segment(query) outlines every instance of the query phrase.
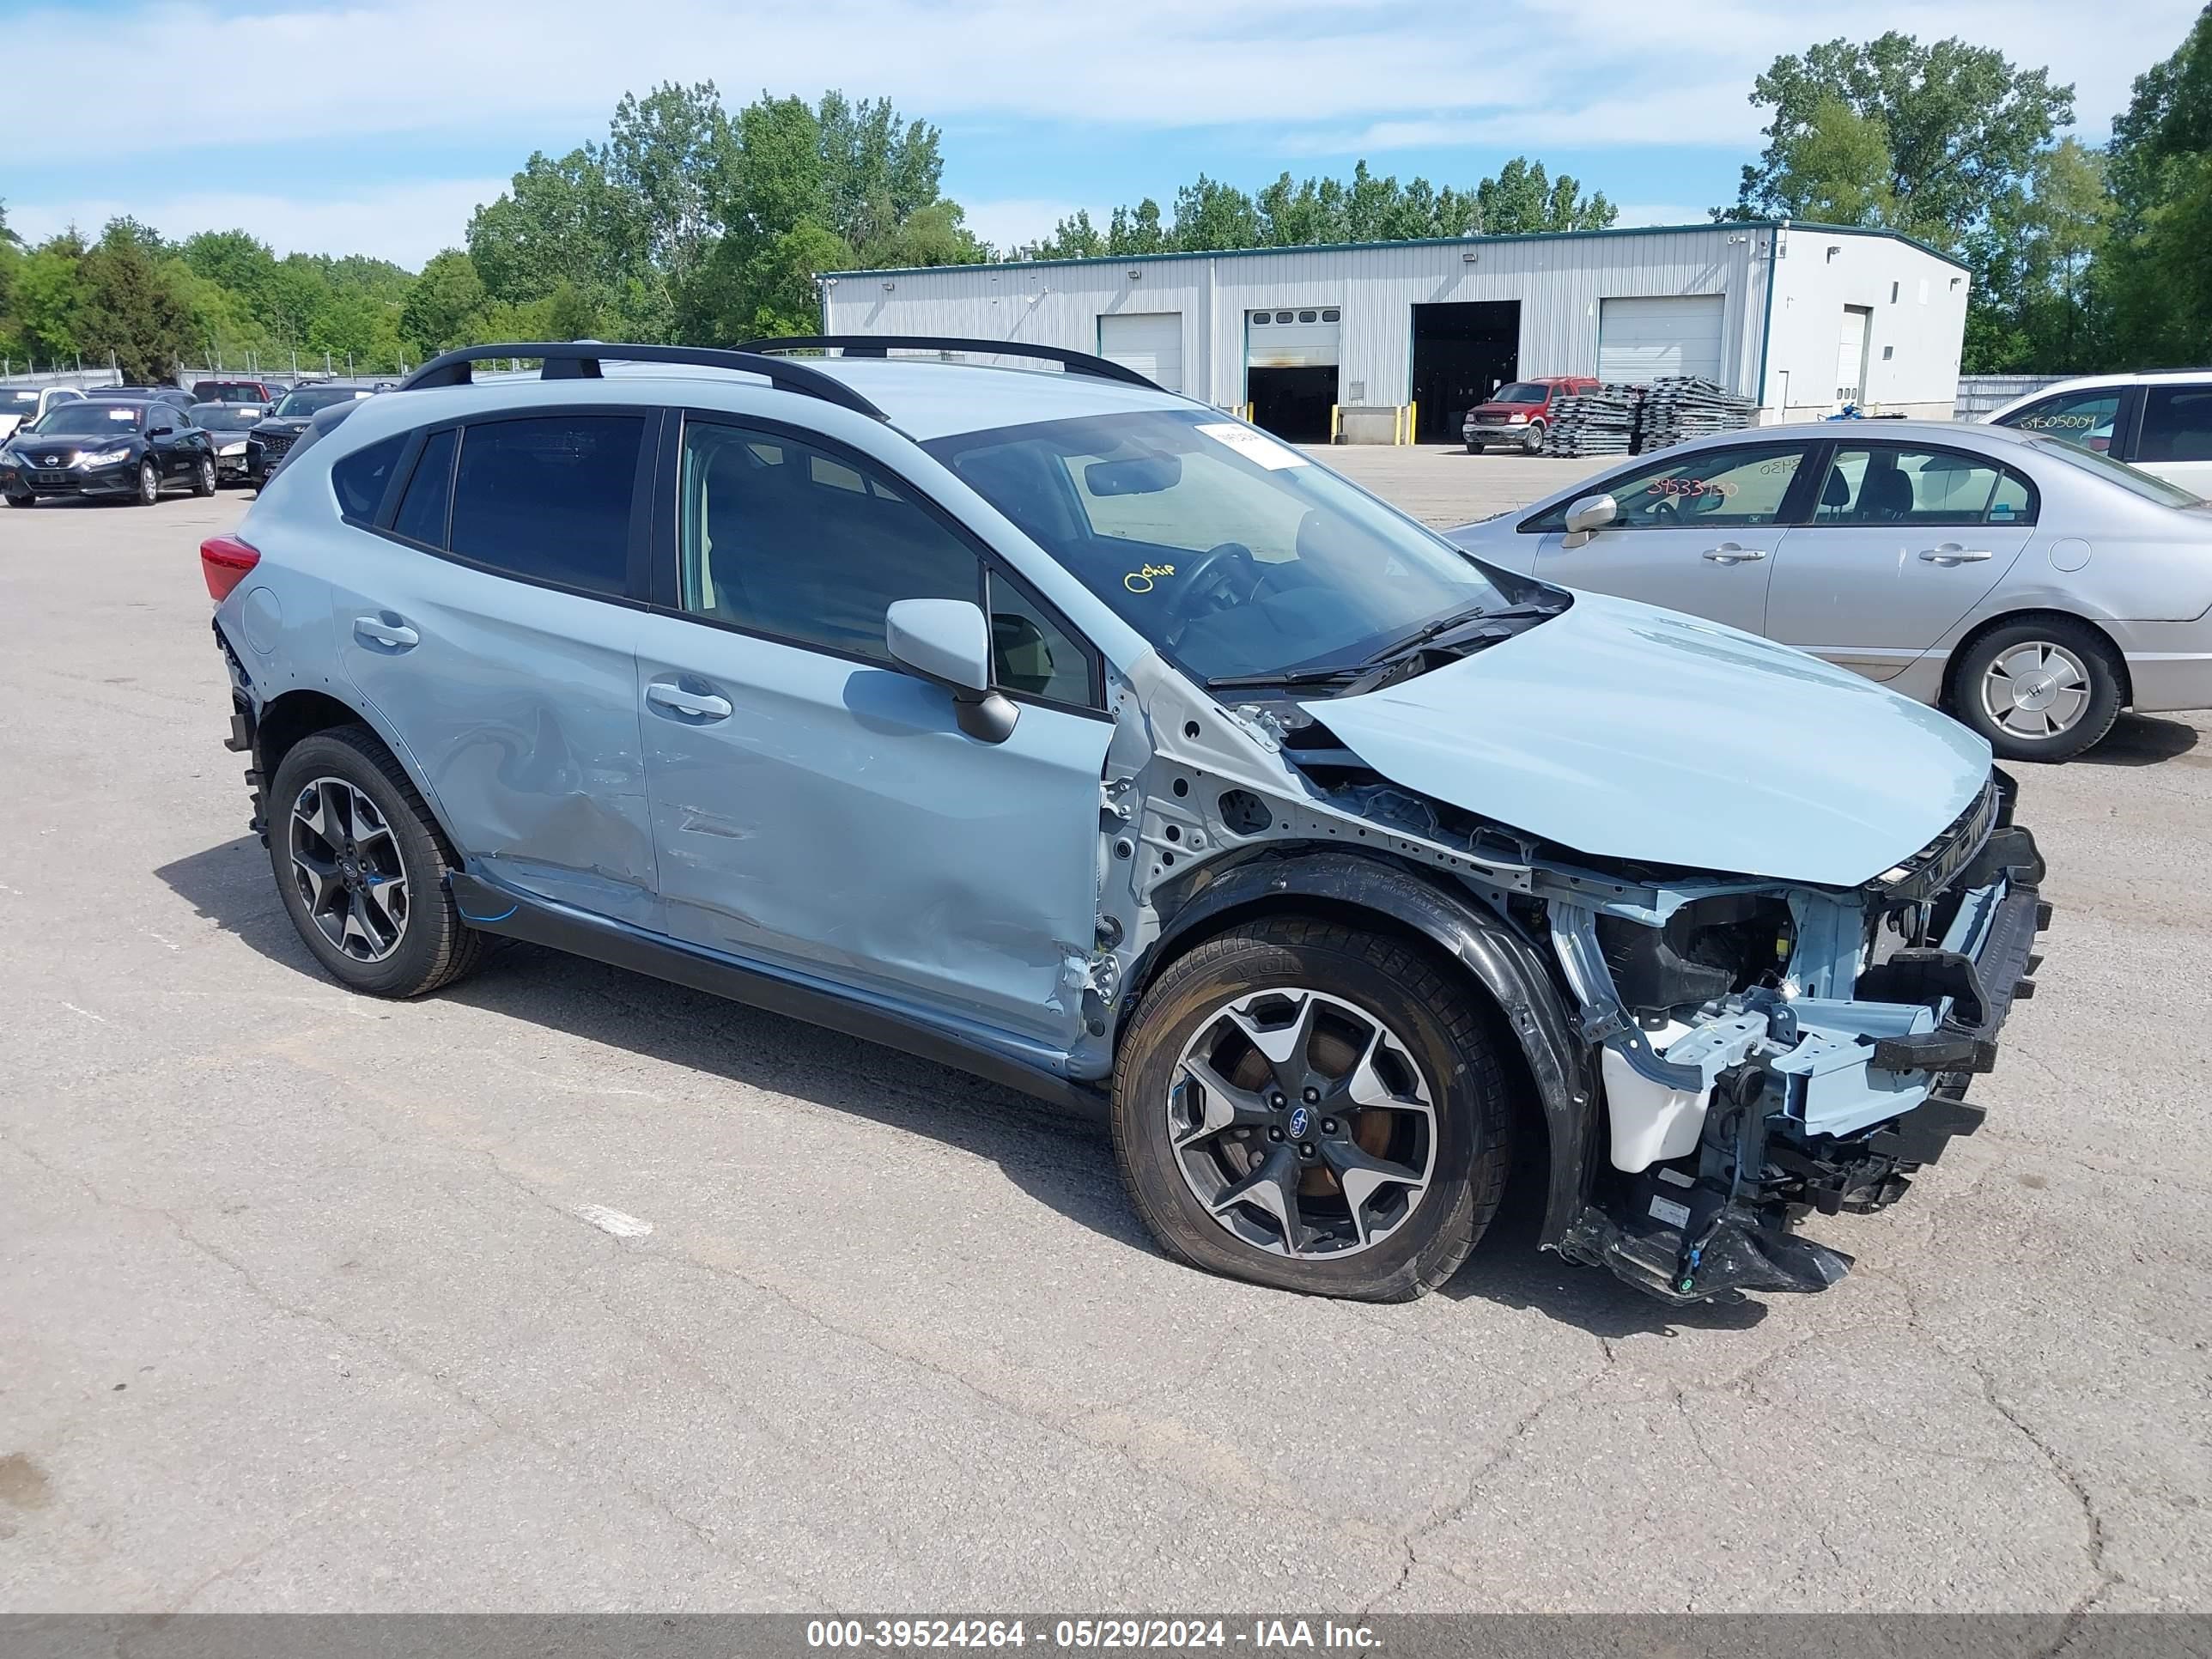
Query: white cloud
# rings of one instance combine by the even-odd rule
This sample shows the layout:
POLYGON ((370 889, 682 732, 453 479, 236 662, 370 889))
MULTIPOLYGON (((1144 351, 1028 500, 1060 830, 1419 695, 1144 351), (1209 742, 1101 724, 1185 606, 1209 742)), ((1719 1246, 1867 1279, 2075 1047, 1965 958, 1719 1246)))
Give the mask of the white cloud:
POLYGON ((503 179, 437 180, 307 198, 237 192, 211 191, 143 198, 67 202, 9 202, 8 222, 27 243, 33 243, 74 224, 90 239, 109 218, 127 213, 165 234, 179 237, 204 229, 244 228, 271 245, 280 256, 293 252, 372 255, 415 268, 442 249, 460 246, 473 208, 495 198, 507 185, 503 179))
MULTIPOLYGON (((2130 0, 2127 28, 2087 27, 2077 0, 1956 0, 1936 11, 1919 0, 1709 0, 1692 14, 1640 0, 1528 0, 1505 12, 1453 16, 1389 0, 1123 0, 1105 27, 1095 9, 1006 0, 820 0, 805 7, 729 6, 725 0, 657 0, 650 26, 602 0, 537 0, 523 26, 511 0, 360 0, 328 10, 301 0, 231 10, 198 0, 149 0, 136 10, 104 15, 102 30, 131 44, 100 71, 106 108, 160 107, 179 85, 252 86, 267 130, 292 142, 520 134, 524 149, 549 132, 593 131, 623 90, 714 76, 733 99, 762 86, 812 91, 829 79, 938 120, 983 114, 1171 130, 1253 123, 1310 147, 1321 133, 1373 150, 1457 142, 1558 151, 1585 144, 1747 143, 1759 123, 1746 97, 1753 76, 1778 53, 1838 35, 1864 39, 1887 27, 1996 43, 2013 58, 2078 84, 2084 131, 2100 135, 2136 73, 2180 41, 2196 0, 2130 0), (374 91, 332 94, 332 66, 343 65, 343 87, 374 91)), ((67 76, 14 79, 7 154, 11 165, 138 154, 156 131, 144 122, 83 120, 67 76)), ((17 17, 16 39, 70 38, 79 23, 64 10, 45 8, 17 17)))

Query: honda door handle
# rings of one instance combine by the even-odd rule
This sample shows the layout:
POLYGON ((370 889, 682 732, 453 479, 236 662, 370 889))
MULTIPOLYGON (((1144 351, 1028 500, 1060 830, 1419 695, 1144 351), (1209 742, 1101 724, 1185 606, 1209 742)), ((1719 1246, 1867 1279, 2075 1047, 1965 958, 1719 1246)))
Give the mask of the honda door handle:
POLYGON ((354 629, 356 636, 365 641, 396 650, 410 649, 420 642, 420 636, 416 630, 396 618, 380 616, 366 616, 355 618, 354 629))
POLYGON ((695 720, 711 721, 729 718, 732 712, 732 705, 726 698, 713 694, 691 692, 676 684, 658 681, 648 684, 645 692, 647 701, 659 709, 695 720))
POLYGON ((1718 563, 1732 565, 1739 562, 1762 560, 1768 556, 1765 550, 1743 547, 1729 541, 1704 552, 1703 559, 1718 563))
POLYGON ((1991 550, 1967 549, 1956 543, 1945 543, 1935 548, 1922 550, 1918 556, 1922 561, 1940 565, 1951 566, 1966 562, 1985 562, 1992 557, 1991 550))

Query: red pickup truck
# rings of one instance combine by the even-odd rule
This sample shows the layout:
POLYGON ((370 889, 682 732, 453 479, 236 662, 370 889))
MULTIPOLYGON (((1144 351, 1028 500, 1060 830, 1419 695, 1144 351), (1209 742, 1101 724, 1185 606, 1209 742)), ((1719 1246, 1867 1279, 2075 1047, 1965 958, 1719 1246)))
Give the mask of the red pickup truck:
POLYGON ((1468 453, 1478 453, 1488 447, 1510 444, 1528 453, 1536 453, 1543 444, 1555 399, 1597 388, 1601 383, 1594 378, 1559 376, 1512 381, 1499 387, 1492 399, 1470 409, 1464 420, 1463 434, 1468 453))

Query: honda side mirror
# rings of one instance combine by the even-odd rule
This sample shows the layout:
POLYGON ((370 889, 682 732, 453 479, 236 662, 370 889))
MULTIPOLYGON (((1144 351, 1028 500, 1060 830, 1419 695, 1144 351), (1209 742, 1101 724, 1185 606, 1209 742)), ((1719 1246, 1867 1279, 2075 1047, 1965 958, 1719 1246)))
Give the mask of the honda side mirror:
POLYGON ((1611 494, 1599 493, 1578 498, 1570 506, 1564 520, 1566 534, 1561 545, 1565 549, 1577 548, 1589 541, 1598 530, 1615 521, 1619 515, 1618 503, 1611 494))

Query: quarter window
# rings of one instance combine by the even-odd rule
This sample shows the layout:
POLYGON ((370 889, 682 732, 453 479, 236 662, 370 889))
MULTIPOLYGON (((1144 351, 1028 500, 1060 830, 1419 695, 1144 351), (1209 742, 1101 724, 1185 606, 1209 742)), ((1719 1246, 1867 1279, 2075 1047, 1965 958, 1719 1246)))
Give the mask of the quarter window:
POLYGON ((2137 460, 2152 463, 2212 461, 2212 385, 2158 385, 2148 388, 2137 460))
POLYGON ((1988 461, 1948 451, 1872 445, 1838 448, 1824 478, 1814 521, 1816 526, 1912 525, 1927 526, 2033 523, 2035 500, 2025 480, 1988 461))
POLYGON ((374 518, 406 441, 405 434, 368 446, 336 463, 331 469, 332 485, 345 518, 364 521, 374 518))
POLYGON ((453 463, 457 446, 457 431, 450 429, 434 434, 426 441, 393 520, 392 532, 408 539, 442 550, 447 546, 447 518, 451 498, 453 463))
POLYGON ((570 415, 553 417, 494 422, 468 427, 463 434, 452 501, 448 547, 454 555, 507 574, 606 595, 621 595, 627 588, 629 532, 643 420, 636 416, 570 415))
POLYGON ((2125 388, 2103 387, 2057 395, 2030 405, 1997 422, 2001 424, 2045 435, 2103 453, 2109 450, 2125 388))
MULTIPOLYGON (((1806 453, 1802 447, 1768 446, 1707 450, 1681 455, 1630 471, 1577 496, 1601 489, 1613 495, 1620 514, 1607 529, 1663 529, 1705 526, 1753 527, 1778 523, 1806 453)), ((1571 500, 1522 528, 1533 532, 1561 531, 1571 500)))

